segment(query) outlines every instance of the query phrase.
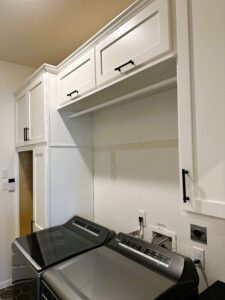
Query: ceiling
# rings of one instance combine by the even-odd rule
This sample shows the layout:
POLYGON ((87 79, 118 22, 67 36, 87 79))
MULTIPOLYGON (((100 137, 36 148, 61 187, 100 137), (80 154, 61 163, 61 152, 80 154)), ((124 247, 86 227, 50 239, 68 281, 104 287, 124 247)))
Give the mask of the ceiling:
POLYGON ((56 65, 60 62, 97 32, 105 25, 133 2, 135 0, 0 0, 0 60, 4 60, 10 62, 34 67, 36 68, 45 63, 56 65))

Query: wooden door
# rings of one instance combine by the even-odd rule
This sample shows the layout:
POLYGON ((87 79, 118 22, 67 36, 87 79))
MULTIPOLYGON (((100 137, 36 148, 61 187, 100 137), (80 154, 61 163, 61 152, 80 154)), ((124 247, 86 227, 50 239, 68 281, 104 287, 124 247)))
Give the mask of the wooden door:
POLYGON ((20 152, 19 155, 19 206, 20 228, 20 236, 25 235, 31 233, 32 229, 33 211, 33 164, 32 151, 26 151, 24 152, 20 152))

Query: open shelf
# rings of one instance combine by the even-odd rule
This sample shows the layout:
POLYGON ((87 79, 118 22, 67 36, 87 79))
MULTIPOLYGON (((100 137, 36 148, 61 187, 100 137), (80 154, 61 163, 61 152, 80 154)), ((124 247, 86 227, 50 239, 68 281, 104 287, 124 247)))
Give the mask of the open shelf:
POLYGON ((72 114, 67 118, 72 118, 106 108, 107 107, 118 104, 136 100, 162 91, 171 88, 176 87, 176 60, 174 56, 153 66, 140 70, 133 74, 128 75, 121 80, 121 78, 113 83, 100 87, 93 91, 79 98, 76 97, 58 108, 59 111, 68 111, 72 114))

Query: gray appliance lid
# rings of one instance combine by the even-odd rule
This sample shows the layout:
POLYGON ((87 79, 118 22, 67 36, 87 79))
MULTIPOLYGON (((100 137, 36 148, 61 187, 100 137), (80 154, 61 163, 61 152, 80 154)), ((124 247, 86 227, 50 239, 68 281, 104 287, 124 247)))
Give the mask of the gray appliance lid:
POLYGON ((141 265, 132 260, 109 248, 103 247, 93 250, 60 264, 42 274, 45 281, 54 291, 59 298, 65 300, 113 300, 122 300, 126 299, 133 300, 144 300, 155 299, 166 290, 173 286, 175 282, 157 273, 152 270, 141 265))

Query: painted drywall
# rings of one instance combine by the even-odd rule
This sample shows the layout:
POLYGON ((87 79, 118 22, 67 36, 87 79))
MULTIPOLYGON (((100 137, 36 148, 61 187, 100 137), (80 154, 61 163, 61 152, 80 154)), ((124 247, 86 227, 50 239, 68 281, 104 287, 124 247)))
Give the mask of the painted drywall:
POLYGON ((20 85, 34 70, 33 68, 10 63, 4 61, 0 61, 0 142, 0 216, 0 288, 4 287, 10 282, 11 274, 11 266, 10 247, 11 243, 15 237, 16 231, 16 198, 14 192, 2 191, 1 184, 2 184, 1 171, 5 167, 8 171, 8 178, 15 177, 15 102, 13 93, 20 85))
MULTIPOLYGON (((159 225, 177 233, 177 251, 188 256, 192 256, 192 245, 205 249, 206 265, 206 272, 209 284, 218 279, 225 281, 225 220, 187 213, 182 210, 179 183, 178 147, 176 143, 177 135, 177 103, 176 88, 138 101, 99 112, 94 115, 93 120, 94 166, 94 217, 96 222, 103 224, 118 231, 130 232, 138 228, 137 209, 145 209, 147 216, 147 226, 145 230, 145 237, 147 241, 151 237, 149 225, 159 225), (190 223, 208 227, 208 245, 203 245, 190 240, 190 223)), ((200 271, 200 290, 205 289, 206 285, 200 271)))

